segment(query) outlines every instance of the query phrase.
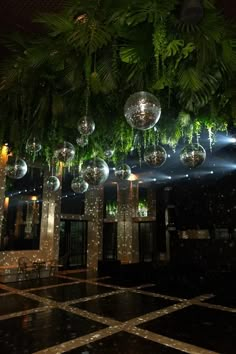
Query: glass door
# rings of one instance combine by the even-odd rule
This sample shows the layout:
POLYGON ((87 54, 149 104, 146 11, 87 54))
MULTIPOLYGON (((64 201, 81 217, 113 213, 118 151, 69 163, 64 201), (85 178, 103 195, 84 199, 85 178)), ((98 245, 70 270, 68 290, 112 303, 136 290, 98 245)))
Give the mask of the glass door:
POLYGON ((117 223, 115 222, 112 222, 108 223, 104 223, 103 228, 103 260, 106 261, 110 260, 113 261, 117 259, 117 223))
POLYGON ((61 220, 60 229, 60 261, 65 268, 78 267, 86 267, 87 257, 86 259, 87 251, 87 221, 81 221, 61 220))

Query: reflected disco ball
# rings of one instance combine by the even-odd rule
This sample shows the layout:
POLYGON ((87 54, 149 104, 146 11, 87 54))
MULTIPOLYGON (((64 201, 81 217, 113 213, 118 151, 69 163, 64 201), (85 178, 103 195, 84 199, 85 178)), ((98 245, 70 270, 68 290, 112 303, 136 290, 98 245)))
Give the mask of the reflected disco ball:
POLYGON ((42 145, 41 144, 38 140, 37 138, 33 137, 32 139, 28 139, 26 145, 26 152, 30 154, 34 154, 38 152, 42 149, 42 145))
POLYGON ((73 160, 73 159, 75 155, 75 150, 74 146, 70 143, 69 142, 65 142, 59 146, 55 151, 54 156, 60 161, 65 163, 70 161, 73 160))
POLYGON ((85 181, 84 180, 81 176, 80 176, 73 178, 73 179, 71 183, 71 186, 72 190, 76 193, 85 193, 87 191, 89 186, 87 182, 85 181))
POLYGON ((95 124, 93 120, 88 116, 85 115, 79 120, 78 125, 78 130, 81 135, 90 135, 94 132, 95 128, 95 124))
POLYGON ((26 175, 27 171, 27 166, 26 162, 22 159, 16 158, 9 158, 8 162, 6 166, 6 174, 9 178, 16 179, 20 179, 24 177, 26 175))
POLYGON ((82 147, 86 146, 87 144, 88 146, 88 137, 83 135, 79 137, 76 139, 77 146, 78 145, 82 147))
POLYGON ((106 162, 103 160, 99 158, 95 158, 95 159, 87 161, 84 165, 83 168, 83 177, 86 182, 90 185, 99 185, 105 182, 107 179, 109 175, 109 168, 106 162))
POLYGON ((108 149, 104 151, 104 156, 107 158, 111 158, 113 156, 114 152, 114 150, 110 149, 108 149))
POLYGON ((129 165, 125 164, 120 164, 122 165, 117 166, 114 174, 116 174, 114 175, 120 179, 125 180, 126 180, 130 177, 131 173, 131 169, 129 165))
POLYGON ((51 176, 47 179, 46 184, 48 191, 52 192, 56 192, 60 187, 60 180, 55 176, 51 176))
POLYGON ((161 113, 161 108, 159 100, 153 95, 147 92, 142 91, 132 94, 128 99, 125 104, 124 109, 124 114, 127 121, 129 125, 133 128, 141 130, 146 130, 152 128, 158 121, 160 117, 161 113))
POLYGON ((199 144, 195 143, 197 144, 191 144, 187 145, 181 150, 180 155, 180 161, 186 166, 192 168, 199 166, 205 161, 206 156, 206 152, 204 148, 199 144))
POLYGON ((167 156, 166 150, 161 146, 159 145, 155 146, 151 146, 146 149, 144 153, 144 161, 148 164, 153 167, 159 167, 161 166, 166 162, 167 156))

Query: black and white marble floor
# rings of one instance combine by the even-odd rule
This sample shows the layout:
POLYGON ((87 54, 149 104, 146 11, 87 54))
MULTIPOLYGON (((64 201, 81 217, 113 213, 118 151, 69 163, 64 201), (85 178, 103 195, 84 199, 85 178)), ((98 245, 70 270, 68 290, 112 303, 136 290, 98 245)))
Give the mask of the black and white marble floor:
POLYGON ((120 282, 108 277, 99 278, 95 272, 74 270, 60 273, 56 276, 50 278, 25 281, 16 283, 0 284, 0 354, 55 353, 102 354, 116 354, 197 353, 203 354, 212 353, 236 353, 236 298, 230 289, 225 289, 219 293, 211 292, 205 292, 182 286, 175 287, 158 284, 144 284, 134 285, 120 282))

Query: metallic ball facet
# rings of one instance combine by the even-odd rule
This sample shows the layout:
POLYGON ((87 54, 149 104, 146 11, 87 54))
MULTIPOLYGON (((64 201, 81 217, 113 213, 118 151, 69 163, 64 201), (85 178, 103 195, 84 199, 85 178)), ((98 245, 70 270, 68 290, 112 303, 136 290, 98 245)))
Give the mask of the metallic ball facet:
POLYGON ((42 149, 42 145, 41 144, 38 140, 37 138, 33 137, 32 139, 28 139, 26 145, 26 152, 30 154, 34 154, 38 152, 42 149))
POLYGON ((82 147, 86 146, 87 144, 88 146, 88 137, 83 135, 79 137, 76 139, 77 146, 78 145, 82 147))
POLYGON ((74 146, 70 143, 65 141, 64 143, 59 146, 58 147, 55 151, 54 156, 60 161, 65 163, 70 161, 73 160, 73 159, 75 155, 75 150, 74 146))
POLYGON ((131 169, 129 165, 125 164, 120 164, 122 165, 117 166, 114 174, 116 174, 114 175, 120 179, 125 180, 126 180, 130 177, 131 173, 131 169))
POLYGON ((153 167, 159 167, 161 166, 166 162, 167 156, 166 150, 161 146, 159 145, 155 146, 151 146, 146 149, 144 153, 144 161, 148 164, 153 167))
POLYGON ((206 156, 206 152, 204 148, 199 144, 195 143, 197 144, 191 144, 187 145, 181 150, 180 155, 180 161, 186 166, 192 168, 199 166, 205 161, 206 156))
POLYGON ((108 149, 104 151, 104 156, 107 158, 111 158, 113 156, 114 152, 114 150, 110 149, 108 149))
POLYGON ((79 177, 76 177, 72 180, 71 185, 72 190, 76 193, 85 193, 88 189, 89 186, 87 182, 85 181, 84 180, 81 176, 77 176, 79 177))
POLYGON ((79 120, 78 125, 78 130, 81 135, 90 135, 94 132, 95 128, 95 124, 93 120, 88 116, 85 115, 79 120))
POLYGON ((152 128, 157 123, 160 118, 161 112, 161 108, 159 100, 153 95, 145 91, 141 91, 133 94, 128 99, 125 104, 124 109, 124 114, 127 121, 129 125, 133 128, 141 130, 147 130, 152 128))
POLYGON ((109 175, 109 168, 106 162, 103 160, 99 158, 95 158, 86 162, 83 166, 83 179, 90 185, 99 185, 105 182, 107 179, 109 175))
POLYGON ((51 192, 56 192, 60 187, 60 180, 55 176, 50 176, 47 180, 46 182, 47 190, 51 192))
POLYGON ((27 171, 27 166, 26 162, 22 159, 16 158, 10 158, 6 166, 6 174, 9 178, 16 179, 20 179, 24 177, 26 175, 27 171))

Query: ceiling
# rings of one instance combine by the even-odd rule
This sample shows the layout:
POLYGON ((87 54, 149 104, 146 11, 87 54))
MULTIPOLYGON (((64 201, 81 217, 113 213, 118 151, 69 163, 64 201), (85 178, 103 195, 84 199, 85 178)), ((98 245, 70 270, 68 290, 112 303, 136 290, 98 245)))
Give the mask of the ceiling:
MULTIPOLYGON (((139 176, 140 181, 147 182, 155 181, 158 183, 166 183, 172 180, 188 178, 194 177, 199 178, 208 177, 213 179, 225 173, 231 173, 234 169, 234 157, 236 150, 236 146, 229 143, 221 134, 217 143, 214 147, 212 153, 208 147, 208 137, 206 136, 199 142, 207 149, 207 158, 204 164, 199 168, 194 170, 190 170, 182 165, 179 159, 179 151, 181 147, 175 152, 171 150, 167 151, 168 157, 165 165, 160 168, 155 169, 148 167, 145 163, 139 164, 139 159, 136 152, 130 155, 129 163, 132 168, 132 172, 139 176)), ((27 33, 40 31, 40 26, 31 21, 39 14, 45 12, 59 12, 63 7, 66 0, 6 0, 0 0, 0 33, 3 34, 16 31, 21 31, 27 33)), ((236 5, 235 0, 217 0, 219 7, 224 13, 227 18, 236 18, 236 5)), ((117 181, 111 168, 109 183, 117 181)))

